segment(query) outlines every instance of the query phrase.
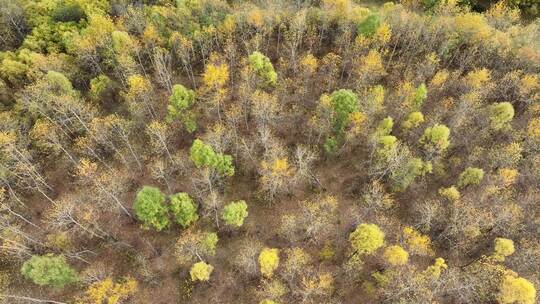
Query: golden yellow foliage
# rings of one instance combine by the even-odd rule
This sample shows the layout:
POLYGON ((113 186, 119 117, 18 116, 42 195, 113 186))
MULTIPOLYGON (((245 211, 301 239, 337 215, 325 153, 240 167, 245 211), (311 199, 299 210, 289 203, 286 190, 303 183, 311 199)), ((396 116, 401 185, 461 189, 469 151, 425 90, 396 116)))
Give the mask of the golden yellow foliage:
POLYGON ((263 248, 260 254, 258 259, 261 273, 266 277, 271 277, 277 268, 279 264, 279 250, 275 248, 263 248))
POLYGON ((206 65, 204 74, 203 75, 203 81, 204 85, 210 88, 219 88, 224 86, 228 82, 229 78, 229 70, 227 64, 221 64, 217 65, 212 63, 206 65))
POLYGON ((414 254, 417 254, 427 256, 431 255, 434 253, 431 247, 431 241, 429 236, 421 234, 421 233, 411 227, 404 227, 403 230, 404 237, 409 251, 414 254))
POLYGON ((213 272, 214 267, 211 265, 201 261, 194 264, 192 266, 190 270, 190 274, 192 282, 193 281, 208 281, 212 272, 213 272))
POLYGON ((400 246, 394 245, 386 248, 383 255, 386 262, 393 266, 398 266, 407 264, 408 262, 409 254, 400 246))
POLYGON ((113 282, 111 278, 107 278, 103 280, 95 283, 94 283, 87 289, 85 293, 85 297, 78 303, 83 304, 116 304, 120 303, 127 298, 137 292, 138 286, 137 281, 129 278, 122 282, 118 283, 113 282))
POLYGON ((497 298, 501 304, 534 304, 536 297, 536 290, 533 284, 529 281, 525 279, 520 277, 516 274, 512 272, 508 272, 504 277, 502 282, 501 282, 499 294, 497 298))
POLYGON ((444 270, 448 268, 448 266, 445 261, 444 259, 439 257, 435 259, 435 263, 432 265, 428 266, 426 270, 424 271, 424 275, 431 277, 435 279, 438 279, 444 270))
POLYGON ((449 72, 445 69, 438 71, 437 72, 433 77, 431 80, 430 85, 432 86, 439 87, 443 85, 447 80, 449 76, 449 72))
POLYGON ((484 68, 482 69, 478 69, 471 72, 466 76, 466 81, 468 85, 475 89, 479 88, 482 86, 491 79, 491 74, 489 70, 484 68))
POLYGON ((300 61, 300 63, 305 70, 310 73, 314 73, 317 69, 319 65, 318 59, 314 56, 311 54, 306 54, 300 61))
POLYGON ((502 181, 504 186, 509 186, 515 183, 516 180, 518 176, 518 169, 502 168, 500 169, 499 170, 499 177, 500 177, 502 181))
POLYGON ((261 28, 264 24, 264 20, 265 16, 264 15, 264 11, 258 8, 254 8, 248 12, 247 19, 247 23, 257 28, 261 28))

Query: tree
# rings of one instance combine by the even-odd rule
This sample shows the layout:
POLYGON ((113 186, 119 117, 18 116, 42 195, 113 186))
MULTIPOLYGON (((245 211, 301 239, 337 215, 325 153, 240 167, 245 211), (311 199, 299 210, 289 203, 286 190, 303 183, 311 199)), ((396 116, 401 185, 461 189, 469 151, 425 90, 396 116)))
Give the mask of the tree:
POLYGON ((31 280, 35 283, 42 286, 47 285, 58 288, 62 288, 67 285, 77 281, 78 276, 77 272, 68 265, 63 256, 46 255, 44 256, 33 256, 22 265, 21 272, 26 278, 31 280))
POLYGON ((255 51, 248 57, 250 68, 254 71, 257 76, 261 78, 263 86, 270 86, 272 87, 276 85, 277 79, 277 75, 271 62, 269 58, 257 51, 255 51))
POLYGON ((356 95, 351 90, 342 89, 332 92, 330 97, 330 101, 334 114, 333 119, 333 123, 334 129, 336 133, 341 134, 344 130, 346 126, 349 121, 349 117, 351 113, 358 110, 358 99, 356 95))
POLYGON ((264 247, 261 252, 258 259, 261 273, 266 277, 272 277, 273 273, 277 268, 279 264, 279 250, 275 248, 270 248, 264 247))
POLYGON ((499 293, 497 298, 500 304, 534 304, 536 300, 536 290, 534 286, 531 282, 524 278, 518 277, 514 272, 508 272, 504 277, 500 285, 499 293))
POLYGON ((372 37, 375 33, 380 24, 380 17, 377 13, 373 13, 364 18, 357 26, 357 31, 359 35, 362 35, 366 37, 372 37))
POLYGON ((212 265, 206 263, 201 261, 194 264, 193 265, 190 270, 190 274, 192 282, 193 281, 208 281, 212 272, 214 268, 212 265))
POLYGON ((388 263, 393 266, 399 266, 407 264, 409 257, 409 256, 408 252, 404 250, 401 246, 394 245, 386 248, 384 252, 384 257, 387 263, 388 263))
POLYGON ((133 206, 136 216, 142 221, 145 228, 153 228, 160 231, 168 227, 170 223, 168 217, 168 207, 164 204, 166 199, 165 195, 157 188, 149 186, 145 186, 140 190, 138 192, 133 206))
POLYGON ((377 225, 373 224, 368 224, 364 223, 359 225, 349 236, 349 240, 353 249, 355 253, 362 254, 371 254, 384 245, 384 234, 377 225))
POLYGON ((194 112, 191 109, 195 102, 195 91, 185 88, 183 85, 177 84, 173 86, 171 95, 169 98, 169 104, 167 107, 167 121, 171 122, 176 119, 180 120, 188 132, 190 133, 194 132, 197 128, 196 120, 194 112))
POLYGON ((136 280, 128 278, 115 282, 109 277, 99 281, 92 283, 85 292, 84 296, 81 300, 76 302, 78 304, 100 304, 104 303, 111 304, 117 304, 124 303, 123 301, 127 299, 132 295, 136 293, 138 289, 138 284, 136 280))
POLYGON ((177 223, 181 225, 184 229, 193 223, 198 220, 197 207, 190 196, 186 193, 182 192, 170 196, 170 209, 172 212, 177 223))
POLYGON ((215 255, 216 247, 219 239, 216 233, 212 232, 193 231, 190 229, 184 231, 177 241, 175 248, 175 254, 179 263, 183 265, 189 264, 197 260, 202 262, 204 259, 215 255))
POLYGON ((440 188, 438 192, 440 195, 447 199, 451 201, 455 201, 459 199, 460 197, 460 193, 456 186, 449 186, 451 187, 444 188, 440 188))
POLYGON ((511 255, 515 252, 514 243, 511 239, 499 238, 495 238, 494 243, 494 255, 503 259, 511 255))
POLYGON ((422 84, 418 86, 415 92, 413 100, 412 109, 416 111, 420 110, 421 107, 424 101, 427 97, 427 89, 424 83, 422 83, 422 84))
POLYGON ((394 124, 392 117, 387 117, 383 119, 382 119, 377 126, 375 134, 380 138, 381 137, 390 135, 392 131, 394 124))
POLYGON ((459 175, 457 185, 459 188, 463 188, 469 185, 478 185, 483 179, 484 175, 484 171, 480 168, 468 167, 459 175))
POLYGON ((450 129, 444 125, 439 124, 435 124, 434 126, 426 128, 423 135, 420 140, 420 142, 429 153, 442 153, 447 149, 450 144, 449 135, 450 137, 450 129))
POLYGON ((403 122, 402 126, 406 129, 410 129, 418 127, 420 124, 424 122, 424 117, 422 113, 420 112, 411 112, 407 117, 407 119, 403 122))
POLYGON ((212 147, 206 144, 200 139, 195 139, 190 149, 190 158, 198 169, 204 167, 214 169, 221 174, 226 176, 230 176, 234 175, 234 167, 232 163, 232 156, 219 153, 216 153, 212 147))
POLYGON ((222 218, 227 224, 233 226, 240 227, 244 224, 244 219, 248 216, 247 205, 245 201, 241 200, 240 201, 232 202, 225 206, 222 214, 222 218))
POLYGON ((495 103, 489 107, 491 125, 495 130, 499 130, 506 127, 511 120, 513 119, 514 115, 514 109, 511 103, 507 102, 503 102, 499 103, 495 103))

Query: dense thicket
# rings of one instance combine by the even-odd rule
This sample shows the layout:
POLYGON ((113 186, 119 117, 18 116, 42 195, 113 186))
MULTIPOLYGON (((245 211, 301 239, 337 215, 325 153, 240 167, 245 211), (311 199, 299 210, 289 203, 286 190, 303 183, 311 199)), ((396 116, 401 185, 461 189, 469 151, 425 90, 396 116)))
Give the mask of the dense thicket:
POLYGON ((0 0, 0 303, 48 302, 53 303, 412 303, 535 303, 540 274, 540 27, 537 1, 496 2, 487 7, 479 2, 405 0, 400 3, 366 3, 348 0, 284 1, 161 0, 155 1, 103 0, 0 0))

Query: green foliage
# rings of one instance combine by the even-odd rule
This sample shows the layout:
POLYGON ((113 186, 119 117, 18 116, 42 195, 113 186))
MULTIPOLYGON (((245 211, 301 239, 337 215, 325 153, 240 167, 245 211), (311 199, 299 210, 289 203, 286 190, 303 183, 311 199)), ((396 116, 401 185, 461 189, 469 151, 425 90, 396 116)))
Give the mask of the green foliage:
POLYGON ((21 271, 22 275, 28 279, 32 280, 35 283, 42 286, 46 285, 59 288, 63 288, 64 286, 76 281, 78 276, 77 272, 68 265, 63 256, 45 255, 47 256, 33 256, 23 264, 21 271))
POLYGON ((380 20, 380 16, 377 14, 370 14, 363 20, 357 25, 357 31, 358 35, 362 35, 368 37, 372 37, 375 33, 381 22, 380 20))
POLYGON ((363 254, 371 254, 384 245, 384 239, 385 235, 376 224, 364 224, 359 225, 350 235, 349 240, 353 249, 354 249, 356 253, 363 254))
POLYGON ((195 139, 190 150, 190 158, 198 169, 203 167, 215 169, 218 172, 226 176, 230 176, 234 175, 234 167, 232 163, 232 156, 215 152, 211 146, 204 144, 204 142, 199 139, 195 139))
POLYGON ((452 187, 444 188, 440 188, 438 192, 439 192, 440 195, 451 201, 457 201, 460 197, 460 193, 458 189, 454 186, 450 186, 452 187))
POLYGON ((50 89, 55 92, 61 94, 72 94, 73 92, 73 88, 71 83, 69 79, 61 73, 54 71, 50 71, 45 75, 45 79, 50 89))
POLYGON ((269 58, 257 51, 254 51, 249 57, 249 62, 250 66, 255 72, 264 82, 265 86, 275 86, 277 81, 277 75, 271 62, 269 58))
POLYGON ((450 129, 444 125, 439 124, 435 124, 433 127, 429 127, 424 130, 424 133, 419 142, 430 152, 434 152, 441 153, 447 149, 450 144, 449 135, 450 137, 450 129))
POLYGON ((107 76, 103 74, 102 74, 90 80, 90 95, 92 99, 96 100, 102 97, 102 96, 105 92, 111 88, 112 84, 112 83, 111 79, 107 76))
POLYGON ((404 191, 413 182, 416 177, 423 176, 427 173, 431 173, 432 169, 432 166, 430 162, 424 162, 419 158, 411 158, 401 166, 400 166, 392 173, 391 177, 392 181, 392 185, 395 191, 404 191))
POLYGON ((391 117, 387 117, 382 120, 379 123, 376 130, 376 135, 380 137, 388 136, 392 132, 393 126, 393 120, 391 117))
POLYGON ((424 83, 422 83, 422 84, 418 86, 415 92, 413 102, 413 110, 417 110, 416 111, 420 109, 424 101, 427 97, 427 89, 424 83))
POLYGON ((51 16, 55 22, 78 22, 82 19, 86 17, 85 13, 81 7, 78 3, 64 3, 64 4, 57 6, 55 10, 53 11, 51 16))
POLYGON ((478 168, 468 167, 461 173, 458 179, 457 185, 460 189, 469 185, 478 185, 482 181, 484 176, 484 172, 482 169, 478 168))
POLYGON ((129 53, 132 49, 134 45, 132 40, 128 33, 123 31, 113 31, 111 34, 112 43, 113 49, 117 54, 120 54, 129 53))
POLYGON ((193 90, 190 90, 181 85, 178 84, 173 86, 172 90, 172 94, 169 99, 169 104, 167 108, 168 112, 167 117, 167 121, 170 122, 175 119, 179 119, 184 125, 187 131, 191 133, 197 129, 197 126, 194 113, 190 109, 193 105, 195 101, 195 94, 193 90))
POLYGON ((420 124, 424 122, 424 117, 422 113, 420 112, 411 112, 407 117, 407 119, 403 122, 402 126, 406 129, 410 129, 418 127, 420 124))
POLYGON ((490 106, 490 117, 491 125, 494 129, 498 130, 503 128, 507 126, 509 122, 513 119, 514 115, 514 109, 511 103, 507 102, 502 102, 500 103, 496 103, 490 106))
POLYGON ((190 196, 186 193, 181 192, 170 196, 170 209, 172 212, 177 223, 181 225, 184 229, 193 223, 198 220, 197 207, 190 196))
POLYGON ((354 112, 358 110, 358 99, 356 95, 350 90, 344 89, 340 89, 332 93, 330 97, 330 101, 333 111, 333 124, 335 130, 340 136, 349 122, 349 115, 354 112))
POLYGON ((215 255, 216 247, 219 240, 217 233, 213 232, 208 232, 206 233, 205 233, 201 243, 202 248, 207 254, 211 255, 215 255))
POLYGON ((328 137, 325 141, 323 145, 323 148, 326 154, 332 155, 336 153, 338 149, 338 142, 336 138, 332 136, 333 137, 328 137))
POLYGON ((382 136, 378 138, 378 141, 377 154, 379 157, 384 159, 389 157, 395 149, 397 146, 397 139, 395 136, 389 135, 385 135, 387 136, 382 136))
POLYGON ((170 223, 168 217, 168 209, 165 204, 166 196, 157 188, 149 186, 145 186, 140 190, 138 192, 133 207, 138 218, 142 221, 145 228, 153 228, 160 231, 168 227, 170 223))
POLYGON ((222 218, 227 224, 233 226, 240 227, 244 224, 244 219, 248 216, 247 205, 244 200, 239 200, 241 201, 232 202, 225 206, 222 214, 222 218))

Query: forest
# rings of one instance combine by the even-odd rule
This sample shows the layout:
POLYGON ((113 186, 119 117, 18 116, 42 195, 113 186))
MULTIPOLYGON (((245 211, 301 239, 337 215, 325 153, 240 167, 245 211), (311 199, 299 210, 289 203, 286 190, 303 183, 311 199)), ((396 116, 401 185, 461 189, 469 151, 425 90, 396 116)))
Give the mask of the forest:
POLYGON ((399 0, 395 2, 343 0, 0 0, 0 303, 89 304, 360 304, 383 303, 414 304, 535 304, 540 283, 540 0, 399 0))

